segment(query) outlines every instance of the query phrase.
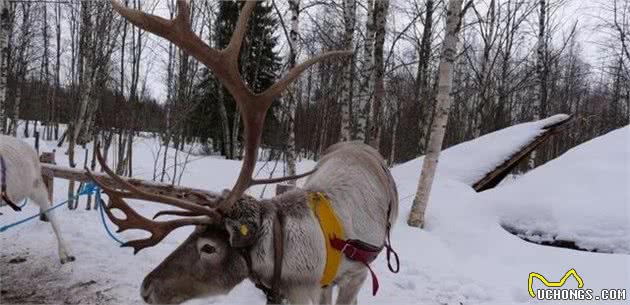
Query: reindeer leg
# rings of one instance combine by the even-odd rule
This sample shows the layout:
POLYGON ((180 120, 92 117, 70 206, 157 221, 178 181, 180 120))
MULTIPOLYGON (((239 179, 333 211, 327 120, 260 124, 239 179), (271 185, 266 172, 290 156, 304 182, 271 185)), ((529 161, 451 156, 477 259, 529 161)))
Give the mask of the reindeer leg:
POLYGON ((332 305, 333 289, 333 285, 329 285, 328 287, 324 288, 323 287, 321 293, 320 302, 318 302, 322 305, 332 305))
POLYGON ((335 304, 357 304, 357 296, 367 276, 367 268, 363 267, 357 272, 353 274, 348 275, 349 278, 346 280, 342 280, 339 284, 339 293, 335 304))
MULTIPOLYGON (((64 264, 75 260, 74 256, 70 255, 69 249, 62 236, 60 231, 59 222, 56 216, 53 211, 48 211, 46 215, 50 222, 52 226, 54 232, 57 239, 58 247, 58 251, 61 263, 64 264)), ((32 194, 30 198, 40 206, 40 210, 44 210, 49 209, 51 205, 48 199, 48 194, 45 188, 41 185, 36 187, 32 194)))

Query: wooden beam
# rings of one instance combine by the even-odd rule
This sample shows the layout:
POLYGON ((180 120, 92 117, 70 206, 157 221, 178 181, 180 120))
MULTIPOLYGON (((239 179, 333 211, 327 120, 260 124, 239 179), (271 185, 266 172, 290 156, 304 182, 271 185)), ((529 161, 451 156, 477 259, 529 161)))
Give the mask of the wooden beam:
MULTIPOLYGON (((138 188, 147 190, 153 193, 157 193, 163 195, 185 199, 195 202, 204 202, 213 201, 219 198, 221 194, 199 189, 171 185, 163 183, 123 177, 122 178, 138 188)), ((91 182, 84 169, 76 169, 59 166, 52 164, 42 164, 42 175, 55 178, 85 182, 91 182)), ((95 173, 95 176, 102 179, 105 184, 113 186, 118 185, 110 177, 103 173, 95 173)))
POLYGON ((572 119, 572 116, 568 116, 565 120, 543 127, 543 132, 531 142, 515 153, 500 165, 490 172, 480 180, 473 184, 473 189, 477 192, 481 192, 493 188, 501 182, 513 169, 533 151, 554 135, 562 131, 572 119))

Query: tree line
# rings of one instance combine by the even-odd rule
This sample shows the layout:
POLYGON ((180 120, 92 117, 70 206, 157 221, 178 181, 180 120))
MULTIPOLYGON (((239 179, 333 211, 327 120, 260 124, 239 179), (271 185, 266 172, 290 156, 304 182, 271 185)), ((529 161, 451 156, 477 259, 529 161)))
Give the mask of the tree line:
MULTIPOLYGON (((234 103, 212 74, 180 50, 123 21, 112 9, 108 1, 1 1, 0 40, 0 133, 17 134, 19 124, 25 124, 27 133, 37 128, 45 139, 66 143, 70 165, 75 166, 74 147, 98 140, 106 150, 113 149, 117 172, 132 176, 133 139, 145 131, 158 136, 163 146, 156 157, 156 180, 177 182, 179 161, 167 158, 169 150, 200 142, 207 152, 233 159, 241 158, 242 124, 234 103), (155 96, 155 82, 164 87, 166 96, 155 96)), ((400 163, 426 153, 431 125, 436 117, 435 105, 439 90, 439 50, 445 36, 448 1, 434 0, 278 0, 258 2, 239 60, 241 75, 255 91, 262 91, 303 59, 333 49, 354 50, 353 57, 320 63, 308 71, 274 106, 268 117, 262 143, 267 152, 264 158, 285 160, 290 174, 295 172, 295 162, 301 158, 317 159, 328 146, 342 140, 361 140, 377 148, 390 163, 400 163)), ((457 34, 459 39, 454 56, 452 97, 443 147, 450 146, 517 123, 540 119, 560 112, 574 115, 573 125, 530 158, 530 167, 548 161, 577 144, 630 123, 630 55, 627 36, 630 31, 630 0, 603 0, 593 3, 595 26, 567 22, 562 10, 576 3, 569 0, 477 0, 464 2, 457 34), (596 59, 584 50, 597 50, 596 59)), ((193 30, 213 47, 223 48, 232 33, 241 4, 237 1, 191 1, 193 30)), ((125 5, 170 17, 177 13, 173 0, 124 0, 125 5)))

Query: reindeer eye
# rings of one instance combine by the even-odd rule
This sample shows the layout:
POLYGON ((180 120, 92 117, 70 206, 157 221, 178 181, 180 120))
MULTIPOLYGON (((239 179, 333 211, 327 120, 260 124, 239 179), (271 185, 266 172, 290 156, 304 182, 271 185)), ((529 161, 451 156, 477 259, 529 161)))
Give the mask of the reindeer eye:
POLYGON ((204 244, 200 250, 200 251, 207 254, 211 254, 216 253, 216 248, 208 244, 204 244))

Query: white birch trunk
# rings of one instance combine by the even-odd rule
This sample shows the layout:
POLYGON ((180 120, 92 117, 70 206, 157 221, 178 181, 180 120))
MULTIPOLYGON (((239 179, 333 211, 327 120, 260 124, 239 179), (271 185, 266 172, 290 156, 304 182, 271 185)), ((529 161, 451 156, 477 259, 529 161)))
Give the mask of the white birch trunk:
MULTIPOLYGON (((539 0, 539 29, 537 45, 536 73, 538 79, 536 83, 536 89, 537 95, 532 111, 534 121, 541 120, 542 111, 546 97, 546 73, 544 63, 545 59, 546 41, 546 0, 539 0)), ((528 168, 531 169, 535 168, 537 155, 533 150, 528 161, 528 168)))
MULTIPOLYGON (((287 155, 287 171, 288 175, 296 175, 296 154, 295 131, 295 114, 296 116, 297 91, 298 85, 292 84, 289 91, 293 93, 288 97, 289 103, 288 132, 287 155)), ((296 65, 296 61, 298 56, 299 19, 300 0, 289 0, 289 6, 291 14, 291 25, 289 37, 290 48, 289 63, 288 71, 296 65)), ((291 185, 295 185, 297 180, 291 180, 286 183, 291 185)))
POLYGON ((370 123, 368 137, 368 143, 379 151, 382 132, 380 116, 382 111, 382 100, 385 93, 384 84, 384 76, 385 72, 384 61, 384 47, 386 27, 386 17, 388 13, 389 5, 389 0, 378 0, 375 6, 375 19, 376 23, 375 34, 374 59, 374 71, 371 82, 374 94, 368 117, 370 123))
POLYGON ((366 34, 364 42, 364 58, 360 74, 361 80, 358 95, 358 99, 357 132, 356 139, 362 141, 366 141, 367 127, 368 113, 371 111, 370 106, 370 101, 374 91, 374 53, 375 31, 375 24, 374 15, 375 5, 374 0, 368 0, 367 3, 366 34))
POLYGON ((0 134, 6 134, 6 129, 7 116, 6 115, 7 111, 6 106, 7 79, 8 69, 9 33, 10 29, 9 10, 9 1, 0 1, 0 134))
POLYGON ((13 137, 17 137, 17 131, 19 123, 20 110, 22 91, 22 85, 24 81, 24 79, 22 78, 18 78, 18 82, 17 82, 16 86, 13 111, 13 115, 11 133, 13 137))
MULTIPOLYGON (((352 94, 352 81, 354 69, 353 70, 352 58, 348 57, 343 60, 343 79, 341 97, 342 112, 341 115, 341 141, 347 141, 351 140, 351 121, 350 106, 352 94)), ((356 0, 344 0, 343 4, 344 20, 345 28, 343 46, 344 50, 353 50, 353 38, 356 15, 356 0)))
POLYGON ((451 94, 453 78, 453 69, 454 63, 457 53, 457 44, 458 44, 462 5, 463 0, 449 0, 447 15, 446 34, 443 43, 439 69, 439 85, 435 117, 432 124, 429 142, 423 164, 422 171, 416 194, 408 220, 409 226, 423 227, 424 223, 424 217, 432 186, 445 133, 451 101, 452 101, 451 94))
POLYGON ((427 127, 427 123, 430 119, 430 101, 432 101, 432 94, 430 94, 429 82, 430 76, 429 68, 432 51, 433 21, 433 17, 435 9, 435 0, 427 0, 425 4, 425 16, 424 27, 418 57, 419 61, 416 78, 416 88, 415 97, 419 107, 422 109, 418 122, 418 128, 420 132, 418 136, 418 148, 422 154, 425 150, 425 146, 426 140, 425 136, 427 127))

